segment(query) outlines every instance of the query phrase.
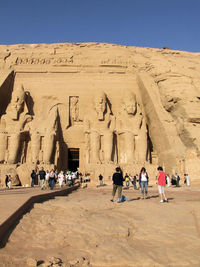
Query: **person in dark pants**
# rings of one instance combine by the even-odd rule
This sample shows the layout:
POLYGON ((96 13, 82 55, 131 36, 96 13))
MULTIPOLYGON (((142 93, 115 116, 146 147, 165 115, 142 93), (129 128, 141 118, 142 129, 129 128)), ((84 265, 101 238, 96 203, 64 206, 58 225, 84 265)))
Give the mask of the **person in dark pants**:
POLYGON ((116 169, 116 172, 114 173, 112 178, 113 182, 113 186, 112 197, 111 201, 114 202, 114 197, 115 195, 117 190, 118 192, 118 198, 117 202, 119 203, 121 198, 122 193, 123 181, 123 176, 120 168, 118 166, 116 169))
POLYGON ((56 175, 53 169, 52 169, 49 175, 49 185, 51 190, 53 190, 55 185, 56 177, 56 175))
POLYGON ((180 187, 180 183, 179 185, 180 181, 180 177, 176 172, 175 178, 176 176, 176 187, 180 187))
POLYGON ((32 180, 31 183, 31 187, 34 187, 35 182, 37 175, 35 171, 33 169, 31 175, 32 180))
POLYGON ((134 175, 133 180, 133 186, 136 191, 137 189, 137 175, 138 174, 134 175))
POLYGON ((100 173, 99 178, 100 186, 104 185, 103 184, 103 177, 100 173))
POLYGON ((10 188, 9 187, 8 185, 9 179, 8 175, 7 174, 6 176, 5 183, 6 187, 10 188))

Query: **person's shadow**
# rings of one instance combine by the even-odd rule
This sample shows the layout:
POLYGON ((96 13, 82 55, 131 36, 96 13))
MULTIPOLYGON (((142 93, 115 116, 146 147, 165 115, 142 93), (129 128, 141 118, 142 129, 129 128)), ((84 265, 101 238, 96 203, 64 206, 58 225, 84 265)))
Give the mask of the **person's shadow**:
MULTIPOLYGON (((145 199, 152 199, 157 198, 160 196, 158 195, 151 195, 153 196, 149 196, 145 199)), ((133 198, 128 201, 136 201, 141 199, 141 197, 136 197, 138 198, 133 198)), ((168 202, 174 199, 172 198, 168 198, 168 200, 167 198, 168 202)))
POLYGON ((138 198, 133 198, 128 201, 135 201, 140 200, 140 197, 136 197, 138 198))

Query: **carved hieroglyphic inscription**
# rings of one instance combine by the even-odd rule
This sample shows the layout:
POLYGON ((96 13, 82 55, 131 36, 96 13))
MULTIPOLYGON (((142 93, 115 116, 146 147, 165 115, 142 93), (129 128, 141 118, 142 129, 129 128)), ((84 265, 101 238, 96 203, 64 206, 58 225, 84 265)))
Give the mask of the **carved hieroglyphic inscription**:
POLYGON ((28 58, 18 57, 16 60, 16 64, 19 65, 24 65, 28 64, 33 65, 46 65, 53 64, 59 65, 68 64, 72 64, 74 63, 73 58, 73 56, 68 56, 70 57, 51 58, 28 58))

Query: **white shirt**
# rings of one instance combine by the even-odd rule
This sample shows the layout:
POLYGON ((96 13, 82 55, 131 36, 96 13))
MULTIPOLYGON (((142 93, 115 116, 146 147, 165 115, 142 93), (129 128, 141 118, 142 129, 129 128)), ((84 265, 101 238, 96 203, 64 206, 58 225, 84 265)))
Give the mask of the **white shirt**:
POLYGON ((142 172, 141 177, 141 181, 147 181, 146 173, 143 174, 142 172))

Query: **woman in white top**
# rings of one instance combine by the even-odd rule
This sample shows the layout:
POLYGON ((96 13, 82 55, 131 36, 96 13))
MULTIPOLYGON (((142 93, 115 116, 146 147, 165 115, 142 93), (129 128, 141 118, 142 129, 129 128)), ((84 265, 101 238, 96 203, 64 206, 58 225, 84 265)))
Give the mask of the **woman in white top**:
POLYGON ((166 176, 167 186, 170 187, 171 185, 170 179, 168 173, 166 176))
POLYGON ((186 183, 186 186, 190 186, 190 178, 188 174, 184 174, 185 181, 183 182, 186 183))
POLYGON ((139 183, 141 188, 142 198, 143 200, 144 198, 144 194, 146 199, 147 198, 148 192, 148 182, 149 178, 145 168, 143 166, 142 168, 139 175, 139 183))
POLYGON ((64 174, 62 170, 58 175, 58 179, 60 188, 62 187, 64 179, 64 174))

